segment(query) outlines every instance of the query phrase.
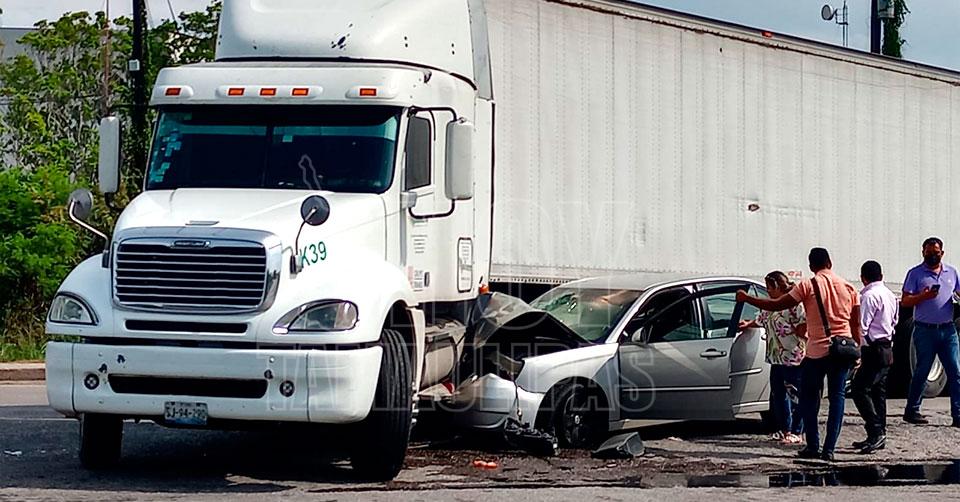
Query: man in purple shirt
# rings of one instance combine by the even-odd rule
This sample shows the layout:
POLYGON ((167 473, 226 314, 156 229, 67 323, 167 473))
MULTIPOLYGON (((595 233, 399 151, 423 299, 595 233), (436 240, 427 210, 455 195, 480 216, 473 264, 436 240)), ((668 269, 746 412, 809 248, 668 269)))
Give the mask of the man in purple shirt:
POLYGON ((902 306, 914 308, 914 327, 912 339, 916 350, 917 362, 910 386, 904 421, 915 424, 929 423, 920 413, 921 400, 926 387, 927 379, 935 357, 939 356, 948 378, 951 400, 951 410, 954 427, 960 427, 960 344, 954 319, 953 297, 955 293, 960 294, 960 278, 956 268, 942 262, 943 253, 943 242, 937 238, 928 238, 923 245, 924 262, 909 271, 904 282, 902 306))
POLYGON ((863 420, 868 439, 852 444, 863 454, 871 454, 886 447, 886 384, 889 370, 893 363, 892 339, 899 316, 899 302, 893 293, 884 285, 881 265, 875 261, 868 261, 861 266, 861 279, 865 287, 861 292, 861 331, 863 335, 863 344, 861 348, 861 365, 852 382, 851 395, 863 420))

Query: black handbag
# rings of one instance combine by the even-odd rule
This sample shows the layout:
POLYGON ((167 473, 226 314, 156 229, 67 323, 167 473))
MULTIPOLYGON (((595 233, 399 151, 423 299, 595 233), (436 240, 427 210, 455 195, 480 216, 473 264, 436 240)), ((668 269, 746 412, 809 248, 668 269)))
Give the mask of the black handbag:
POLYGON ((824 305, 822 299, 822 295, 815 277, 811 279, 813 287, 824 329, 826 335, 830 341, 829 354, 837 363, 847 365, 853 365, 860 359, 861 355, 860 347, 852 337, 832 336, 824 305))

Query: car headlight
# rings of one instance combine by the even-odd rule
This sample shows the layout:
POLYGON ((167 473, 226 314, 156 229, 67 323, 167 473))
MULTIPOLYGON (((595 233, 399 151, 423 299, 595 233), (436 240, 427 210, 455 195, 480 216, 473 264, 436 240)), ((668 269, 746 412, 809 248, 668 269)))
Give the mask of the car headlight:
POLYGON ((54 299, 50 308, 48 318, 51 322, 66 324, 89 325, 98 325, 98 319, 94 311, 81 299, 74 295, 66 293, 59 293, 54 299))
POLYGON ((358 319, 358 310, 356 305, 351 302, 335 300, 324 300, 303 305, 285 314, 273 327, 274 334, 282 335, 300 333, 343 331, 351 330, 356 326, 358 319))

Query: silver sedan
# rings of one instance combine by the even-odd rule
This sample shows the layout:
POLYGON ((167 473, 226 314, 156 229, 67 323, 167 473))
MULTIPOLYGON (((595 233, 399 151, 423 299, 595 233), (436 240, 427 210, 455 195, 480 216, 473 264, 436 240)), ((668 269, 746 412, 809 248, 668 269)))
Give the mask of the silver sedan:
POLYGON ((634 420, 731 420, 744 413, 769 412, 769 368, 765 361, 765 333, 759 329, 739 330, 739 320, 756 318, 757 309, 735 302, 735 291, 743 289, 755 294, 765 294, 762 284, 750 279, 729 277, 687 279, 645 275, 596 278, 572 282, 549 291, 529 305, 503 295, 490 296, 475 329, 473 341, 462 360, 473 361, 448 401, 461 425, 492 430, 509 425, 554 433, 562 446, 587 447, 609 431, 630 427, 634 420))

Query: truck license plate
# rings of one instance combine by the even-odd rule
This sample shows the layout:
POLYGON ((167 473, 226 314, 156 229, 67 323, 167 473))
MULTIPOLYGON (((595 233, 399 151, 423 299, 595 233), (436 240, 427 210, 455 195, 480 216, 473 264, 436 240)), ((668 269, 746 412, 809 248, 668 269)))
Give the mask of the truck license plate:
POLYGON ((165 402, 164 418, 166 423, 178 425, 197 426, 203 426, 207 424, 208 414, 207 404, 203 403, 171 402, 165 402))

